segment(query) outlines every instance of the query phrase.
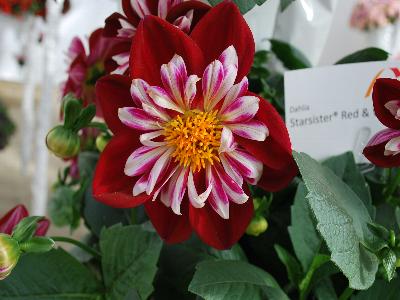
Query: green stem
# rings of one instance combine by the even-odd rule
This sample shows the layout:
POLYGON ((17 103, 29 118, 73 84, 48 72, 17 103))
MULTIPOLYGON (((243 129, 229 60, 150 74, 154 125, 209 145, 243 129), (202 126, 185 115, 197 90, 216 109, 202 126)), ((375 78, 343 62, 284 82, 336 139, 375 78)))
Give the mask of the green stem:
POLYGON ((80 248, 86 252, 90 254, 94 257, 98 259, 102 258, 101 257, 101 255, 99 252, 92 248, 78 241, 71 238, 64 237, 60 237, 56 236, 57 237, 51 237, 52 240, 56 242, 62 242, 71 244, 76 246, 80 248))
POLYGON ((108 135, 110 135, 108 131, 108 128, 106 124, 99 122, 93 122, 89 123, 86 127, 95 128, 99 129, 102 132, 108 135))
POLYGON ((352 295, 354 291, 352 288, 348 287, 347 287, 340 296, 339 299, 340 300, 345 300, 349 299, 352 295))

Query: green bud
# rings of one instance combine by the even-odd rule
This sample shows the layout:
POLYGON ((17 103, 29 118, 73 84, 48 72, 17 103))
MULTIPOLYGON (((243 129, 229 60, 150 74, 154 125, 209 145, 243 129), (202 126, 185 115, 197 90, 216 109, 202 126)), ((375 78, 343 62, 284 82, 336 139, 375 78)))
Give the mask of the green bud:
POLYGON ((96 147, 100 153, 104 150, 110 140, 110 137, 103 134, 100 134, 96 139, 96 147))
POLYGON ((51 238, 45 237, 33 237, 28 241, 24 243, 20 244, 21 249, 23 252, 32 253, 44 253, 49 251, 54 248, 55 244, 55 243, 51 238))
POLYGON ((0 233, 0 280, 2 280, 9 276, 17 264, 20 256, 21 252, 18 242, 10 236, 5 234, 0 233))
POLYGON ((79 153, 80 147, 80 139, 77 133, 69 129, 67 129, 61 125, 55 127, 47 134, 46 141, 47 146, 49 150, 59 157, 66 159, 74 157, 79 153))
POLYGON ((268 227, 268 223, 266 219, 262 216, 254 216, 247 228, 246 231, 247 234, 250 235, 254 236, 258 236, 262 233, 266 231, 268 227))

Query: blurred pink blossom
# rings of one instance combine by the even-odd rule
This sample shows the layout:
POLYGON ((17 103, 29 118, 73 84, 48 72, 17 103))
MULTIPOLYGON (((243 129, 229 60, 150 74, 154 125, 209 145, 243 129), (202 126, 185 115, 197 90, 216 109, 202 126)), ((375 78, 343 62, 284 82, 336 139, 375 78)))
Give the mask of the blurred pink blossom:
POLYGON ((362 30, 368 30, 376 28, 383 27, 387 25, 395 22, 400 16, 400 0, 359 0, 355 6, 352 13, 350 23, 351 26, 362 30))

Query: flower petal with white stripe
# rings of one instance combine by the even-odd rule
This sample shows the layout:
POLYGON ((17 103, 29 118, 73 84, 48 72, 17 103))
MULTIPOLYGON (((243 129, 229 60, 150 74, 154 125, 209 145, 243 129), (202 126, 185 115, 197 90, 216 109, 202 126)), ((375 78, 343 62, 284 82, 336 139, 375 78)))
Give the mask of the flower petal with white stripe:
POLYGON ((260 141, 266 140, 269 134, 267 126, 256 118, 260 99, 247 93, 248 81, 245 77, 235 84, 238 66, 236 50, 231 46, 206 68, 202 79, 193 74, 188 74, 185 63, 180 55, 174 55, 170 62, 161 66, 160 75, 162 86, 150 86, 140 78, 132 80, 131 93, 134 107, 119 108, 119 119, 127 126, 144 132, 139 136, 142 147, 138 149, 128 158, 124 174, 134 177, 140 176, 133 188, 133 194, 144 193, 152 196, 153 200, 160 201, 176 214, 181 214, 181 203, 186 200, 195 208, 199 209, 209 204, 222 219, 229 219, 229 203, 242 204, 247 202, 249 197, 243 190, 244 181, 255 185, 262 175, 263 165, 236 142, 236 137, 260 141), (202 91, 197 91, 198 86, 202 86, 202 91), (196 85, 200 79, 202 84, 196 85))

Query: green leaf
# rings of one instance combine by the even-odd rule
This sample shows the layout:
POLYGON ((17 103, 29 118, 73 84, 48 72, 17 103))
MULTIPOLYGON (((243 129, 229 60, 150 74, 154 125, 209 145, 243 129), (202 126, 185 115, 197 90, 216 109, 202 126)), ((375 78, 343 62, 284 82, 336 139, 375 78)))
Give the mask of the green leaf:
POLYGON ((398 207, 396 207, 395 212, 395 217, 398 229, 400 230, 400 208, 398 207))
POLYGON ((366 289, 373 284, 378 267, 378 258, 362 245, 374 238, 368 229, 367 224, 371 222, 371 218, 362 200, 328 168, 322 166, 306 154, 294 152, 294 157, 297 163, 309 193, 307 197, 308 201, 317 221, 317 229, 325 241, 331 253, 331 259, 339 268, 348 279, 350 287, 354 289, 366 289))
POLYGON ((368 227, 373 234, 379 238, 384 240, 388 240, 390 235, 389 230, 388 230, 384 227, 381 225, 374 223, 370 223, 369 222, 368 227))
POLYGON ((202 297, 206 300, 221 300, 250 299, 254 300, 267 298, 273 300, 278 299, 287 300, 289 299, 272 276, 260 269, 248 263, 241 261, 205 261, 198 264, 196 268, 197 269, 188 290, 197 295, 202 297))
POLYGON ((314 291, 317 299, 320 300, 336 300, 338 299, 334 288, 331 280, 327 278, 323 280, 316 286, 314 291))
POLYGON ((312 217, 312 213, 306 198, 307 192, 304 183, 300 183, 295 196, 294 203, 291 208, 291 226, 288 227, 290 237, 296 256, 299 260, 304 270, 308 270, 315 256, 319 251, 321 244, 321 239, 316 231, 312 217))
POLYGON ((294 47, 285 42, 273 39, 271 39, 271 50, 284 65, 287 69, 292 70, 307 68, 311 68, 311 64, 304 54, 294 47))
MULTIPOLYGON (((259 5, 260 5, 267 1, 268 0, 233 0, 233 1, 239 8, 242 14, 244 14, 252 9, 256 4, 259 5)), ((224 1, 225 0, 209 0, 210 4, 213 6, 214 6, 224 1)))
POLYGON ((390 300, 396 300, 400 299, 400 278, 396 278, 389 283, 383 280, 376 280, 372 286, 368 290, 359 292, 358 294, 352 297, 352 300, 375 300, 379 299, 390 300))
POLYGON ((386 277, 388 281, 392 280, 395 274, 396 270, 396 255, 393 250, 392 250, 388 248, 384 248, 379 255, 381 257, 382 261, 383 269, 384 267, 386 277))
POLYGON ((235 244, 231 249, 219 251, 206 245, 196 237, 192 236, 189 240, 182 243, 170 245, 164 244, 161 253, 158 264, 159 270, 157 277, 155 299, 193 299, 194 295, 188 291, 188 286, 194 275, 196 266, 200 261, 216 259, 223 260, 238 260, 247 261, 247 258, 239 245, 235 244))
MULTIPOLYGON (((326 263, 330 261, 330 257, 326 255, 321 254, 317 254, 314 258, 312 263, 305 276, 301 282, 299 286, 302 295, 308 295, 315 272, 322 266, 326 263)), ((307 298, 304 296, 305 297, 300 297, 303 299, 307 298)))
POLYGON ((372 47, 370 48, 362 49, 343 58, 337 62, 336 61, 337 66, 339 64, 360 63, 359 62, 380 61, 384 61, 388 59, 389 54, 385 51, 381 49, 372 47))
POLYGON ((73 257, 63 250, 59 249, 42 254, 27 254, 22 257, 10 277, 3 281, 0 281, 0 299, 5 300, 70 300, 74 299, 85 300, 101 300, 101 285, 87 269, 73 257))
POLYGON ((291 4, 296 0, 281 0, 280 3, 280 11, 282 12, 291 4))
POLYGON ((69 129, 73 128, 74 125, 79 116, 80 113, 82 109, 82 103, 72 94, 67 94, 64 98, 63 100, 64 104, 64 126, 69 129))
POLYGON ((96 113, 96 106, 93 104, 91 104, 82 110, 77 120, 74 125, 74 129, 77 130, 81 129, 87 126, 92 120, 95 117, 96 113))
POLYGON ((296 286, 298 286, 303 275, 303 273, 300 265, 296 258, 291 255, 287 250, 280 246, 276 244, 274 247, 281 262, 285 265, 287 272, 289 280, 296 286))
POLYGON ((323 165, 328 167, 354 191, 357 195, 363 201, 369 212, 372 219, 375 219, 376 209, 372 204, 372 200, 370 190, 368 185, 366 182, 364 177, 355 163, 354 156, 352 152, 346 152, 344 154, 332 157, 329 159, 323 162, 323 165))
POLYGON ((49 206, 49 210, 51 218, 53 224, 60 227, 65 226, 70 226, 72 230, 78 228, 80 221, 81 201, 82 200, 75 196, 75 192, 70 186, 61 185, 56 188, 51 195, 49 206))
POLYGON ((91 178, 93 175, 99 156, 98 152, 86 151, 85 152, 81 152, 78 157, 78 166, 81 178, 82 177, 86 177, 91 178))
POLYGON ((160 239, 156 233, 145 230, 140 226, 135 225, 122 227, 119 224, 108 229, 103 230, 100 237, 100 247, 102 255, 102 268, 104 276, 104 283, 107 291, 106 294, 107 300, 119 300, 124 298, 130 292, 132 288, 136 289, 141 299, 146 299, 150 296, 154 289, 152 283, 157 271, 157 262, 160 254, 162 243, 160 239))

